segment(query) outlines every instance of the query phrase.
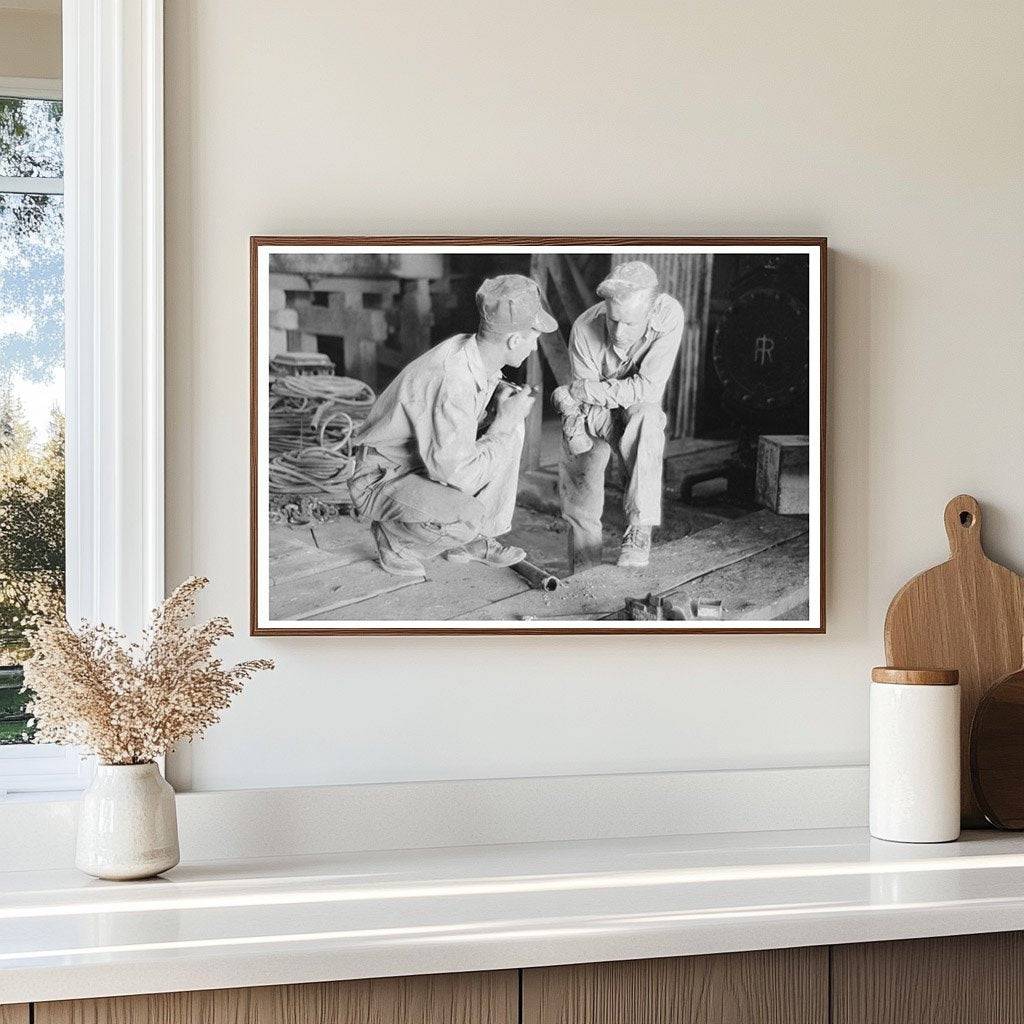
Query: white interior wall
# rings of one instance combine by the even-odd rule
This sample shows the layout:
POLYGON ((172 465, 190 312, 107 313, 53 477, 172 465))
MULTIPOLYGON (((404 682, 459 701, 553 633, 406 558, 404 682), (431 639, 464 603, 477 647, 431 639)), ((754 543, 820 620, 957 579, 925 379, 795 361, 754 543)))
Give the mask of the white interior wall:
POLYGON ((866 702, 868 669, 881 660, 881 624, 890 595, 910 574, 945 557, 942 509, 950 495, 969 490, 984 503, 987 544, 993 557, 1024 567, 1024 484, 1017 465, 1024 452, 1024 310, 1020 282, 1024 212, 1024 7, 1016 3, 870 0, 854 5, 792 0, 753 4, 715 0, 612 2, 336 0, 167 0, 167 582, 201 571, 213 580, 203 610, 228 613, 242 633, 228 653, 276 658, 278 671, 255 681, 191 757, 196 789, 595 772, 862 763, 867 755, 866 702), (249 234, 826 234, 831 241, 830 333, 828 634, 822 637, 248 638, 248 265, 249 234))

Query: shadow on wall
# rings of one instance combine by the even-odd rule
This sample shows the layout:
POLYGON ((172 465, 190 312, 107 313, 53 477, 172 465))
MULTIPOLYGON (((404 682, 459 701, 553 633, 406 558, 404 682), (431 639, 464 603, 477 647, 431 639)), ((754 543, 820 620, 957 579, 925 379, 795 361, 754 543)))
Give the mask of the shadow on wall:
MULTIPOLYGON (((869 517, 866 513, 871 506, 869 456, 873 428, 871 396, 872 355, 875 343, 872 308, 891 308, 892 280, 877 267, 837 249, 830 249, 828 265, 828 387, 827 392, 826 539, 829 571, 825 574, 826 597, 831 623, 844 622, 864 625, 881 640, 882 622, 867 623, 871 585, 867 561, 854 553, 869 551, 869 517)), ((880 605, 884 615, 887 600, 880 605)))

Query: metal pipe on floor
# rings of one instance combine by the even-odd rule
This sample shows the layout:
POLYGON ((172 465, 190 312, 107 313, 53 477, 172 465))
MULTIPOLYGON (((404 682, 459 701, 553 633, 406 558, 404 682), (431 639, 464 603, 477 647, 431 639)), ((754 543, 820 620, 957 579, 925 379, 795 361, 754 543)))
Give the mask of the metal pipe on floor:
POLYGON ((547 571, 525 560, 510 567, 529 583, 531 587, 549 592, 556 590, 563 583, 560 579, 547 571))

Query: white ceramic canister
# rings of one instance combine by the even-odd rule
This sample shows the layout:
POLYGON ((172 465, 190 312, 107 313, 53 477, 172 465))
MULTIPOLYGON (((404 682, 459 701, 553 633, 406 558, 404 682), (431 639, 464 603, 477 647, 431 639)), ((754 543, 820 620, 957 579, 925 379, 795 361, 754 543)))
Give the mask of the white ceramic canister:
POLYGON ((125 880, 151 877, 176 865, 179 860, 179 849, 174 791, 162 776, 156 763, 134 765, 97 765, 93 782, 81 797, 75 866, 98 879, 125 880))
POLYGON ((876 668, 872 672, 870 703, 870 834, 877 839, 910 843, 935 843, 956 840, 960 833, 960 687, 956 670, 876 668))

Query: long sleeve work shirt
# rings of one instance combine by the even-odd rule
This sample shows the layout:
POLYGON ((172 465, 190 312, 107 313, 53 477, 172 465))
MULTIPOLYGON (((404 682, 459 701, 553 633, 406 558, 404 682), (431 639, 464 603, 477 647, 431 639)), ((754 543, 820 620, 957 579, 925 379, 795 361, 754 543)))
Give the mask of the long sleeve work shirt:
POLYGON ((610 408, 627 407, 641 403, 660 404, 681 343, 685 311, 676 299, 663 293, 656 298, 646 331, 638 341, 624 348, 617 348, 608 334, 603 301, 592 306, 578 317, 571 330, 568 348, 573 381, 583 382, 589 404, 610 408))
POLYGON ((484 413, 501 375, 487 376, 473 335, 462 334, 448 339, 409 363, 378 398, 354 439, 354 444, 368 447, 407 471, 423 473, 433 481, 457 488, 467 494, 476 494, 492 478, 494 462, 522 439, 511 433, 477 435, 484 413))

